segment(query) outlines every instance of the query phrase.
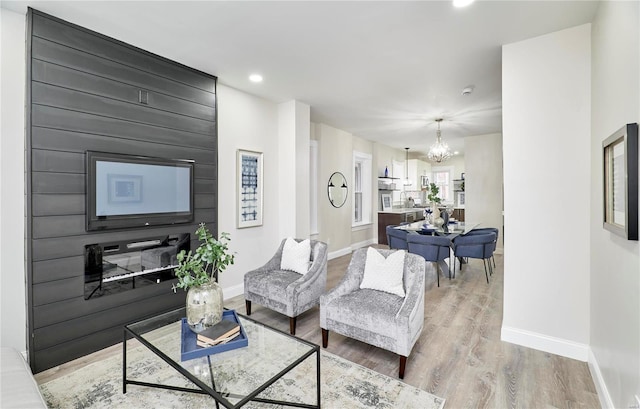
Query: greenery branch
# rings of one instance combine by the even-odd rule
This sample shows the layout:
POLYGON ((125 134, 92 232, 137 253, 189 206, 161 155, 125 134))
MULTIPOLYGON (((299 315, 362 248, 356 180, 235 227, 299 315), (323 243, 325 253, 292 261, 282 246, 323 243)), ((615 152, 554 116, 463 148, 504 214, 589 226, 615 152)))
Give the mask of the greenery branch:
POLYGON ((439 187, 434 183, 430 183, 430 190, 428 196, 428 200, 431 202, 436 203, 440 203, 442 198, 438 197, 439 191, 439 187))
POLYGON ((201 243, 195 252, 182 250, 177 255, 178 267, 174 269, 178 282, 172 286, 174 292, 179 288, 186 290, 192 287, 202 285, 212 281, 217 281, 218 274, 225 270, 228 266, 234 264, 235 254, 229 254, 228 244, 230 237, 229 233, 222 232, 219 239, 214 238, 203 222, 196 231, 196 234, 201 243))

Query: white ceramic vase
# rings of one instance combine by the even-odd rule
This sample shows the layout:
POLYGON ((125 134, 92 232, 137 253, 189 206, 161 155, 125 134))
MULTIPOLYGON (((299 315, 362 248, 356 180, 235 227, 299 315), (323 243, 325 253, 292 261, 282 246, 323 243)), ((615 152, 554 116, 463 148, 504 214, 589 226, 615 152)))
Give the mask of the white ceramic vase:
POLYGON ((439 228, 443 227, 444 222, 444 218, 440 217, 440 211, 437 203, 434 202, 432 205, 432 224, 439 228))

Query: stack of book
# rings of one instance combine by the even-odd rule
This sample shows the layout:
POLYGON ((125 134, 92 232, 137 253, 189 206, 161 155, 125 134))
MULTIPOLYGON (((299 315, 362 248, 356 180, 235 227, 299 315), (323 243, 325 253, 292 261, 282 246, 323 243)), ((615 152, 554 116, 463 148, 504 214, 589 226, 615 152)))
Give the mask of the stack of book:
POLYGON ((196 342, 199 347, 209 347, 224 344, 240 336, 240 325, 236 322, 228 320, 222 320, 217 324, 197 334, 197 338, 196 342))

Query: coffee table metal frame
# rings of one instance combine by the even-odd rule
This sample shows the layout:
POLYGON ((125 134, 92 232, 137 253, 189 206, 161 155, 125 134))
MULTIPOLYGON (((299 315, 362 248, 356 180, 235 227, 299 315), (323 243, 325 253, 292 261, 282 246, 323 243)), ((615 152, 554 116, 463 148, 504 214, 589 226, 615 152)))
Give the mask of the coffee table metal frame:
POLYGON ((150 331, 175 322, 171 319, 179 320, 185 316, 185 309, 181 308, 164 314, 124 326, 123 345, 123 370, 122 374, 123 384, 123 393, 127 393, 127 384, 209 395, 216 400, 216 409, 221 404, 227 408, 239 408, 251 401, 264 403, 303 408, 319 409, 321 400, 320 357, 320 346, 291 335, 242 315, 238 314, 244 319, 265 327, 267 329, 296 340, 311 347, 311 349, 297 358, 294 362, 287 366, 249 394, 241 395, 226 392, 224 396, 217 391, 213 377, 210 356, 207 356, 212 381, 212 385, 207 385, 157 348, 140 334, 128 327, 131 325, 141 323, 148 320, 153 320, 164 316, 167 321, 159 326, 150 326, 150 331), (189 380, 200 388, 199 389, 157 384, 127 379, 126 373, 127 369, 127 338, 135 338, 143 345, 189 380), (288 402, 256 397, 262 392, 313 354, 316 354, 316 374, 317 404, 313 405, 295 402, 288 402), (228 401, 225 396, 240 399, 235 405, 228 401))

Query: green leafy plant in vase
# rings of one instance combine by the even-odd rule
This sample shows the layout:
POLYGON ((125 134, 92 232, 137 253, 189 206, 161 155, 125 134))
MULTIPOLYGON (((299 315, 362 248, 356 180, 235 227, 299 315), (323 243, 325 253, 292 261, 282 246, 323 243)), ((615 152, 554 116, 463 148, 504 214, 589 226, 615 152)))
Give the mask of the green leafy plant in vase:
POLYGON ((439 204, 441 203, 441 199, 442 198, 438 197, 439 191, 439 187, 434 183, 430 183, 429 192, 427 198, 432 204, 432 224, 438 227, 442 227, 444 223, 444 219, 440 215, 439 204))
POLYGON ((430 202, 436 204, 441 202, 441 200, 438 196, 439 192, 439 187, 434 183, 430 183, 428 197, 427 197, 430 202))
POLYGON ((201 223, 196 231, 196 235, 201 243, 195 252, 182 250, 177 254, 178 266, 174 271, 178 281, 173 286, 174 293, 178 289, 187 290, 186 305, 187 322, 192 331, 198 333, 220 322, 222 318, 223 304, 223 298, 222 289, 218 283, 218 277, 221 272, 234 263, 235 255, 229 252, 228 244, 230 240, 229 233, 222 232, 219 239, 214 238, 204 223, 201 223))

